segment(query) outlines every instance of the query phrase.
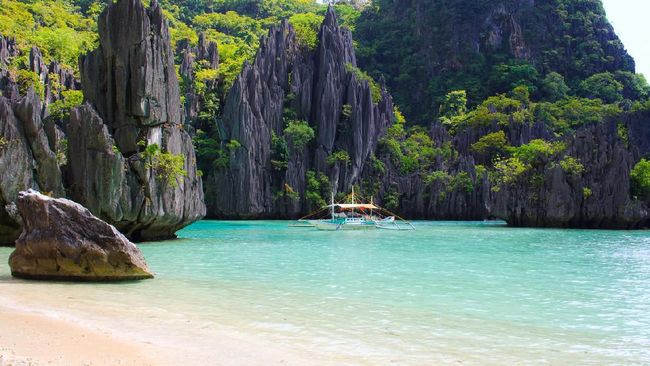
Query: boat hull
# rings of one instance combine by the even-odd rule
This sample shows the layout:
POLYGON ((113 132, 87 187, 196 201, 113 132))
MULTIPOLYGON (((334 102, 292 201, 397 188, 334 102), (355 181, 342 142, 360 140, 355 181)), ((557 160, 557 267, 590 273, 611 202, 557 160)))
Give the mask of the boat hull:
POLYGON ((312 226, 313 226, 319 230, 326 231, 333 231, 344 230, 346 231, 351 230, 374 230, 378 227, 373 223, 367 223, 369 222, 361 223, 354 223, 340 222, 328 220, 311 220, 310 222, 312 226))

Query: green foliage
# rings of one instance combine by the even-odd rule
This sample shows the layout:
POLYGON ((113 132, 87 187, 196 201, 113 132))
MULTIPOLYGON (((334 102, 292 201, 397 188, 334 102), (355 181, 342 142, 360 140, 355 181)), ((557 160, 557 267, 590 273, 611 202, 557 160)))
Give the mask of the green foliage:
POLYGON ((563 142, 551 142, 540 139, 535 139, 528 143, 512 149, 514 157, 526 164, 545 163, 553 156, 565 150, 566 146, 563 142))
POLYGON ((426 175, 423 179, 425 185, 430 185, 435 183, 439 183, 443 185, 445 185, 449 183, 451 179, 451 176, 446 172, 442 170, 436 170, 426 175))
POLYGON ((331 185, 329 179, 323 173, 310 170, 306 172, 306 192, 305 194, 307 201, 316 207, 323 207, 327 205, 326 197, 328 197, 331 192, 331 185))
POLYGON ((563 99, 567 97, 570 89, 567 85, 563 76, 556 72, 549 72, 543 80, 541 90, 544 97, 549 101, 554 102, 563 99))
POLYGON ((225 145, 228 150, 228 151, 232 152, 238 149, 242 146, 240 142, 236 140, 230 140, 225 145))
POLYGON ((502 4, 494 1, 459 0, 403 2, 388 0, 375 0, 363 12, 357 23, 355 37, 359 43, 359 64, 373 76, 384 75, 391 93, 410 121, 424 124, 435 118, 444 97, 451 90, 466 90, 470 106, 476 106, 488 96, 506 92, 521 84, 527 86, 534 97, 542 96, 547 101, 554 102, 563 98, 567 85, 574 89, 584 79, 597 73, 634 70, 634 63, 607 20, 600 2, 593 0, 575 0, 508 2, 503 16, 514 23, 505 28, 494 15, 502 4), (561 79, 546 78, 551 72, 566 78, 562 83, 555 83, 561 79), (500 37, 495 37, 491 26, 503 31, 500 37))
POLYGON ((183 154, 173 154, 169 152, 163 152, 157 144, 148 144, 145 148, 141 155, 145 162, 147 169, 150 169, 154 171, 156 177, 172 187, 178 187, 178 180, 188 175, 187 171, 184 169, 185 157, 183 154))
POLYGON ((538 82, 539 75, 537 69, 533 66, 527 63, 516 63, 512 64, 500 64, 493 67, 488 80, 488 84, 493 91, 498 92, 507 92, 519 86, 524 86, 531 90, 536 90, 536 86, 538 82))
POLYGON ((57 120, 64 120, 69 116, 71 109, 81 105, 83 101, 83 92, 76 90, 67 90, 61 92, 62 98, 50 104, 49 107, 50 116, 57 120))
POLYGON ((284 131, 285 135, 288 136, 291 143, 294 148, 298 151, 302 151, 307 144, 315 137, 315 133, 313 129, 309 125, 306 121, 294 120, 289 120, 284 131))
POLYGON ((388 209, 392 210, 396 210, 399 208, 399 204, 401 195, 402 194, 394 190, 389 190, 391 191, 387 192, 382 201, 384 206, 388 209))
POLYGON ((288 165, 288 160, 289 156, 288 147, 287 143, 284 137, 279 137, 274 133, 272 133, 271 154, 271 163, 274 169, 280 171, 286 169, 288 165))
POLYGON ((385 174, 386 172, 386 165, 373 154, 370 158, 372 168, 377 174, 381 176, 385 174))
POLYGON ((33 89, 36 95, 43 99, 44 95, 44 87, 38 75, 34 72, 22 69, 16 71, 16 81, 19 87, 19 91, 21 95, 26 94, 30 88, 33 89))
POLYGON ((617 123, 617 135, 625 145, 627 148, 629 145, 629 131, 625 124, 621 123, 617 123))
POLYGON ((471 145, 471 151, 476 154, 485 157, 487 162, 496 157, 505 155, 511 147, 508 142, 504 132, 502 130, 482 136, 477 142, 471 145))
POLYGON ((490 175, 490 179, 493 184, 491 189, 496 192, 497 192, 504 187, 511 185, 517 182, 520 177, 530 169, 530 166, 526 164, 516 157, 510 157, 512 158, 501 159, 495 162, 494 170, 490 175))
POLYGON ((508 126, 514 124, 531 124, 534 120, 532 111, 527 104, 521 101, 526 95, 523 89, 517 89, 518 93, 516 95, 517 99, 507 96, 503 94, 487 98, 484 102, 461 118, 456 118, 452 120, 454 124, 448 125, 450 132, 454 133, 458 128, 477 127, 487 127, 496 124, 500 126, 508 126))
POLYGON ((646 201, 650 199, 650 161, 645 159, 641 159, 632 169, 630 175, 630 184, 631 192, 633 196, 646 201))
POLYGON ((428 171, 437 161, 439 157, 446 160, 450 160, 456 153, 453 149, 450 142, 446 142, 440 146, 436 146, 431 138, 423 128, 419 126, 414 126, 405 131, 404 124, 398 123, 390 127, 386 136, 379 141, 379 151, 389 157, 392 163, 399 168, 400 174, 406 175, 418 172, 422 173, 428 171))
POLYGON ((473 180, 468 172, 463 171, 453 176, 450 183, 450 190, 455 191, 464 191, 465 193, 469 193, 473 192, 475 188, 473 180))
POLYGON ((300 194, 294 190, 291 186, 285 183, 281 190, 278 191, 274 193, 273 198, 276 201, 283 198, 283 199, 293 201, 299 201, 300 199, 300 194))
POLYGON ((467 94, 465 90, 450 91, 444 98, 440 106, 439 116, 444 117, 450 118, 464 115, 467 111, 467 94))
POLYGON ((68 140, 66 139, 61 139, 58 144, 56 150, 56 157, 57 163, 60 167, 67 164, 68 140))
POLYGON ((326 161, 328 165, 334 165, 338 163, 340 163, 349 164, 351 160, 349 154, 344 150, 338 150, 326 158, 326 161))
POLYGON ((600 99, 607 103, 614 103, 623 99, 623 95, 624 85, 616 80, 613 74, 606 72, 593 75, 586 79, 580 83, 580 92, 583 97, 594 99, 600 99))
POLYGON ((560 161, 560 165, 565 172, 570 175, 579 176, 583 173, 585 169, 583 164, 579 160, 575 158, 570 156, 566 156, 563 160, 560 161))
POLYGON ((0 0, 0 34, 15 38, 21 53, 27 54, 30 46, 37 46, 43 54, 46 63, 56 60, 66 66, 76 68, 78 57, 94 48, 97 43, 96 25, 94 17, 86 17, 70 2, 62 0, 34 0, 26 2, 11 0, 0 0))
POLYGON ((623 85, 623 90, 622 92, 623 98, 631 100, 642 100, 650 98, 650 86, 645 78, 643 74, 636 74, 626 71, 619 70, 614 73, 614 78, 623 85))
POLYGON ((4 150, 9 144, 9 140, 4 136, 0 136, 0 152, 4 151, 4 150))
POLYGON ((377 82, 370 76, 364 71, 355 66, 348 62, 345 66, 347 71, 353 74, 357 80, 362 81, 367 81, 370 88, 373 103, 379 103, 382 99, 382 92, 381 88, 377 82))
POLYGON ((583 197, 585 200, 590 198, 591 196, 592 198, 593 193, 591 189, 587 187, 583 187, 583 197))
POLYGON ((313 51, 318 45, 318 33, 322 22, 324 18, 322 16, 311 13, 299 13, 291 16, 289 19, 290 24, 294 27, 296 34, 296 38, 299 44, 313 51))
POLYGON ((353 110, 352 111, 352 106, 349 104, 345 104, 342 106, 341 115, 343 120, 347 121, 351 118, 353 110))

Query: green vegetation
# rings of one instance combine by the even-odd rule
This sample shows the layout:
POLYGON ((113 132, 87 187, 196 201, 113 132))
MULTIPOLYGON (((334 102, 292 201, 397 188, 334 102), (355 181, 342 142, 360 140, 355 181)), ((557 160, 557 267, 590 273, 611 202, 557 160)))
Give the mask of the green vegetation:
POLYGON ((306 121, 294 120, 289 120, 284 130, 285 135, 289 137, 289 141, 290 141, 292 145, 297 151, 302 152, 308 143, 314 138, 315 134, 314 130, 309 125, 306 121))
POLYGON ((292 15, 289 19, 290 24, 294 27, 296 33, 296 37, 299 44, 311 50, 317 49, 318 41, 318 33, 323 20, 323 16, 310 13, 301 13, 292 15))
POLYGON ((286 141, 283 137, 279 137, 272 132, 271 157, 271 163, 274 169, 279 171, 284 170, 288 167, 288 161, 289 155, 288 146, 286 141))
POLYGON ((650 161, 645 159, 641 159, 634 167, 630 173, 631 191, 632 195, 637 198, 645 201, 650 200, 650 161))
POLYGON ((27 56, 31 46, 37 46, 43 54, 46 63, 55 60, 71 68, 76 69, 78 57, 96 47, 97 42, 96 21, 97 8, 101 3, 97 2, 95 6, 88 10, 87 14, 82 14, 77 6, 72 2, 61 0, 36 0, 27 2, 11 0, 0 0, 0 34, 15 38, 22 56, 12 62, 15 68, 23 68, 28 66, 27 56))
POLYGON ((60 140, 57 146, 56 153, 56 157, 57 163, 60 167, 67 164, 68 140, 67 139, 63 139, 61 140, 60 140))
POLYGON ((494 169, 490 174, 490 179, 492 183, 492 190, 497 192, 502 188, 516 183, 523 174, 528 171, 529 167, 518 158, 514 157, 502 159, 495 162, 494 169))
POLYGON ((451 0, 442 2, 416 1, 405 3, 388 0, 374 0, 371 6, 364 8, 356 26, 355 38, 359 43, 359 65, 375 77, 384 76, 395 100, 403 109, 408 119, 417 123, 426 124, 434 118, 444 117, 445 96, 452 90, 466 90, 469 106, 477 106, 490 96, 506 93, 517 86, 526 86, 534 99, 552 103, 568 97, 602 98, 604 103, 618 102, 620 92, 623 99, 636 100, 647 98, 647 85, 640 76, 634 74, 634 63, 607 20, 601 2, 592 0, 568 0, 525 2, 512 2, 504 8, 495 1, 451 0), (514 22, 506 24, 493 15, 505 10, 502 16, 514 22), (500 29, 501 37, 493 37, 493 29, 500 29), (615 83, 609 76, 594 76, 605 73, 614 74, 615 83))
POLYGON ((471 151, 476 154, 484 158, 485 161, 490 161, 497 157, 502 156, 509 152, 510 146, 503 130, 499 131, 482 136, 477 142, 471 145, 471 151))
POLYGON ((174 154, 162 151, 160 147, 156 144, 148 144, 145 148, 141 155, 148 169, 154 170, 156 177, 172 187, 178 187, 178 180, 187 176, 187 172, 184 168, 185 160, 185 156, 181 154, 174 154))
POLYGON ((326 161, 328 165, 334 165, 340 163, 345 164, 345 165, 349 164, 351 160, 349 154, 344 150, 338 150, 333 153, 329 156, 327 157, 326 161))
POLYGON ((329 179, 323 173, 310 170, 306 172, 306 192, 305 194, 307 201, 311 203, 313 207, 321 208, 327 205, 327 200, 331 192, 331 185, 329 179))
POLYGON ((512 149, 514 157, 526 164, 546 163, 552 156, 564 151, 566 147, 564 143, 560 142, 551 142, 540 139, 535 139, 528 143, 512 149))
POLYGON ((560 165, 565 172, 570 175, 575 176, 580 176, 585 170, 584 166, 579 160, 575 158, 570 156, 566 156, 563 160, 560 161, 560 165))
POLYGON ((10 142, 5 136, 0 136, 0 152, 2 152, 9 146, 10 142))
POLYGON ((373 103, 379 103, 382 98, 382 92, 381 88, 377 82, 370 76, 365 72, 351 64, 350 62, 345 65, 347 71, 355 76, 356 79, 360 81, 367 81, 370 88, 373 103))
POLYGON ((69 117, 70 111, 74 108, 81 105, 83 101, 83 95, 82 91, 72 90, 61 91, 62 98, 50 104, 49 109, 51 117, 57 120, 63 120, 69 117))

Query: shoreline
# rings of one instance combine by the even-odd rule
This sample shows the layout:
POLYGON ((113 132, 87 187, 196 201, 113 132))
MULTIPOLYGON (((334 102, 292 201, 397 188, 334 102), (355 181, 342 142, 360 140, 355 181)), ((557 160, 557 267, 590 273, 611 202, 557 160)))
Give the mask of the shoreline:
MULTIPOLYGON (((20 310, 13 306, 7 306, 3 300, 0 309, 0 366, 53 365, 141 365, 143 366, 193 364, 234 365, 303 365, 311 363, 317 355, 304 353, 245 334, 230 334, 222 332, 207 343, 205 339, 199 340, 203 348, 187 344, 182 335, 178 334, 167 339, 168 344, 161 343, 146 334, 142 334, 139 340, 137 335, 122 333, 96 319, 78 319, 68 318, 69 314, 58 310, 40 309, 20 310)), ((6 294, 1 294, 0 299, 7 300, 6 294)), ((160 327, 159 332, 171 330, 160 327)))

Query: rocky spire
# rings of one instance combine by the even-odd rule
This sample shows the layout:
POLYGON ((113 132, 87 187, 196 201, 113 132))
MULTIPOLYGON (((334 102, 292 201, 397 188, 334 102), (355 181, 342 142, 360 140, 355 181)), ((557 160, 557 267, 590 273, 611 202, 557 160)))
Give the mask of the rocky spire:
POLYGON ((297 44, 294 29, 286 22, 271 29, 268 36, 262 39, 254 63, 246 64, 235 82, 226 99, 223 116, 223 144, 236 139, 242 147, 228 152, 230 156, 229 167, 219 169, 209 176, 209 184, 214 187, 207 200, 212 215, 220 217, 280 217, 295 216, 308 210, 311 204, 306 199, 306 171, 312 170, 325 174, 333 181, 335 190, 345 191, 353 184, 358 184, 366 161, 375 149, 379 139, 393 120, 392 100, 383 87, 374 101, 369 81, 357 70, 351 34, 347 29, 339 27, 334 10, 330 6, 319 33, 319 45, 315 51, 297 44), (297 119, 307 122, 316 133, 315 137, 305 149, 293 147, 292 136, 285 136, 286 120, 297 119), (282 140, 289 145, 287 162, 272 161, 272 157, 282 140), (345 162, 330 164, 327 158, 337 150, 345 151, 351 158, 350 164, 345 162), (277 197, 286 196, 283 192, 294 192, 289 201, 277 197), (296 194, 304 199, 296 201, 296 194))
POLYGON ((190 136, 183 130, 178 80, 175 71, 167 23, 157 2, 153 0, 146 10, 140 0, 121 0, 106 7, 98 19, 100 47, 81 58, 80 70, 86 104, 71 112, 69 139, 69 161, 72 198, 87 207, 94 213, 138 241, 173 237, 176 230, 201 218, 205 213, 201 180, 197 174, 195 154, 190 136), (157 154, 183 156, 185 176, 163 171, 165 167, 156 165, 157 154), (145 146, 157 145, 161 150, 152 157, 143 153, 145 146))

